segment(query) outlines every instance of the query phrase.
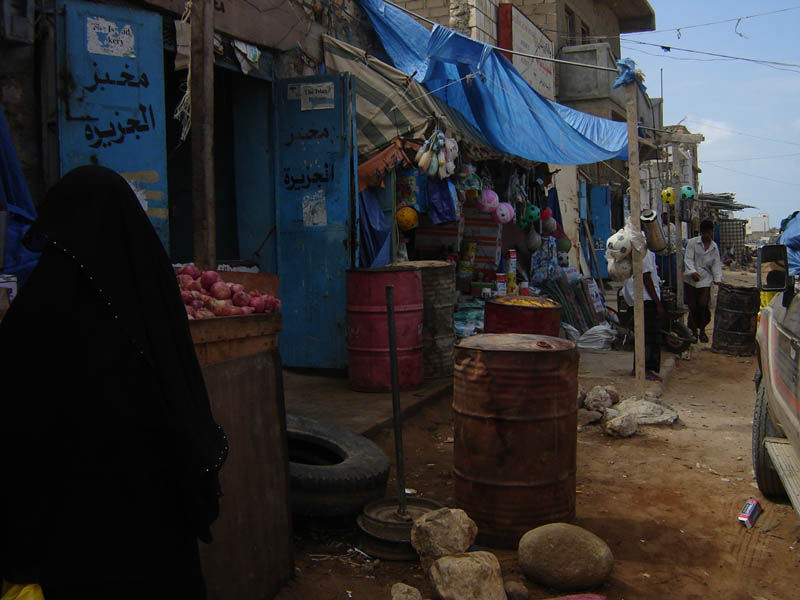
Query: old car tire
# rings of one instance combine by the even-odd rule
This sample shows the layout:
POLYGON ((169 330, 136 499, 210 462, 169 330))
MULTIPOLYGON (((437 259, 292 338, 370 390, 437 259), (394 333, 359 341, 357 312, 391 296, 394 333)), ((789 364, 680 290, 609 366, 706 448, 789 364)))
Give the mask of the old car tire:
POLYGON ((390 464, 384 452, 370 440, 332 423, 287 414, 287 432, 289 451, 289 477, 293 513, 311 517, 332 517, 358 514, 366 503, 385 496, 390 464))
POLYGON ((777 499, 786 497, 786 493, 778 474, 773 465, 764 443, 765 437, 780 437, 769 415, 768 406, 763 380, 758 386, 754 413, 752 439, 753 466, 759 490, 767 497, 777 499))
POLYGON ((672 324, 668 333, 664 335, 664 345, 668 351, 679 354, 689 349, 692 341, 692 334, 688 327, 682 323, 677 321, 672 324))

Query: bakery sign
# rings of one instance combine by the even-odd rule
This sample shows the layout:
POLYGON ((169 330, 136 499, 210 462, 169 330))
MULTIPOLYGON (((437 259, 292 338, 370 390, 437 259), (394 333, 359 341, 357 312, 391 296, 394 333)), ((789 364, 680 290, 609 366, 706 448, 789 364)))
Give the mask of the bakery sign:
MULTIPOLYGON (((501 3, 499 7, 499 21, 498 25, 499 45, 503 48, 549 58, 553 58, 553 42, 526 16, 516 7, 508 3, 501 3)), ((522 77, 540 94, 550 99, 555 99, 554 62, 506 54, 522 77)))

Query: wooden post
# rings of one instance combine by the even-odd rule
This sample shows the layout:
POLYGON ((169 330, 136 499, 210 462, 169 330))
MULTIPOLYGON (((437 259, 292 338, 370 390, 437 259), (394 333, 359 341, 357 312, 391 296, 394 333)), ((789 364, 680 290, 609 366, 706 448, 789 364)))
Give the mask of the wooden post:
POLYGON ((193 0, 191 12, 191 131, 193 236, 194 260, 202 269, 216 269, 216 234, 213 132, 214 128, 214 7, 213 0, 193 0))
POLYGON ((677 241, 676 255, 677 287, 677 307, 680 308, 684 305, 683 272, 683 250, 682 229, 680 217, 682 202, 680 194, 680 189, 676 186, 680 181, 676 166, 678 151, 677 144, 672 144, 671 148, 673 157, 672 166, 672 179, 675 190, 675 218, 677 241))
MULTIPOLYGON (((630 190, 630 210, 632 227, 637 233, 641 231, 640 215, 641 211, 639 160, 639 148, 637 98, 637 84, 635 81, 624 84, 626 100, 627 126, 628 132, 628 167, 630 190)), ((645 394, 645 352, 644 295, 642 261, 647 251, 646 247, 642 252, 634 250, 632 258, 634 285, 634 331, 635 375, 637 381, 638 395, 643 399, 645 394)))

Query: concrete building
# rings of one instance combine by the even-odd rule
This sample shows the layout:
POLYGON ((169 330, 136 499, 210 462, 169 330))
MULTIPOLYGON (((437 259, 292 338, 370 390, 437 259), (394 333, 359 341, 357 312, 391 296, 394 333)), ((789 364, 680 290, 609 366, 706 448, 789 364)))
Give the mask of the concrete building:
POLYGON ((746 221, 746 235, 757 235, 766 232, 770 230, 770 219, 768 214, 761 214, 756 216, 748 218, 746 221))

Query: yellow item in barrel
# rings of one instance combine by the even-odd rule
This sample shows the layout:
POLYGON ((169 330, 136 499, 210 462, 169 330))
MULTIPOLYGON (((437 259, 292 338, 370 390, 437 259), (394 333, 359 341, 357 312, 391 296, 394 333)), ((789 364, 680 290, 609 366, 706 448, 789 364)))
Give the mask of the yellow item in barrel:
POLYGON ((516 296, 519 294, 519 289, 516 278, 516 273, 507 273, 507 295, 516 296))
POLYGON ((558 306, 556 302, 546 297, 534 296, 503 296, 505 297, 496 298, 495 302, 502 304, 516 306, 522 306, 536 308, 550 308, 558 306))

